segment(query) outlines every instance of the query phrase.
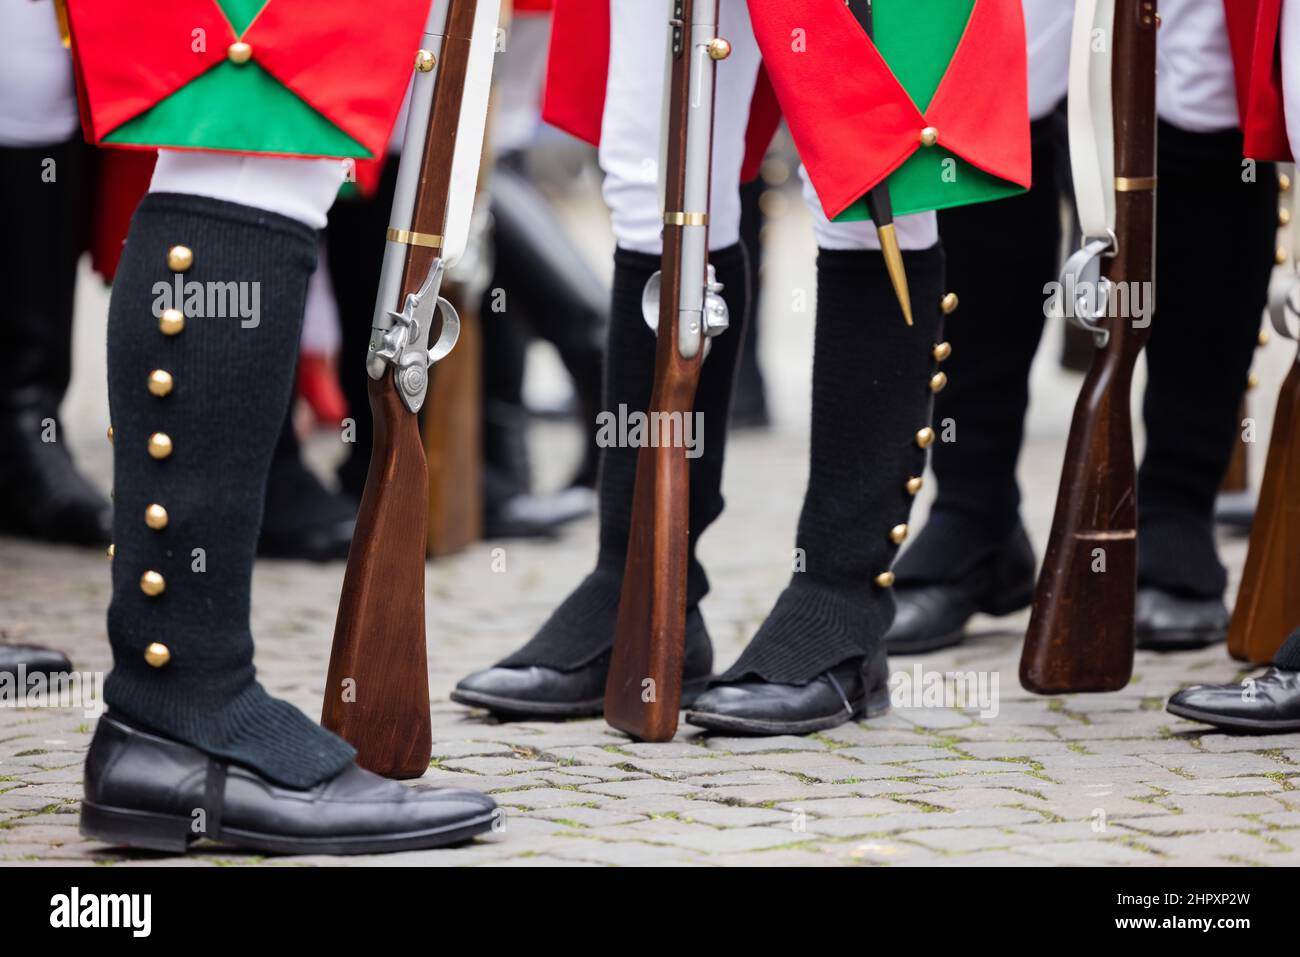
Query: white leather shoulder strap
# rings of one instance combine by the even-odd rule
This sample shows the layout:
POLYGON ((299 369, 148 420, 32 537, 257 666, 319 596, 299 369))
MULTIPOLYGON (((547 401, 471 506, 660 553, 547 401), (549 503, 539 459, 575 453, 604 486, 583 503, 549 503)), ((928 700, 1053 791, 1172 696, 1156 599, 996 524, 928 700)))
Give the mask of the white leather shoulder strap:
POLYGON ((443 233, 442 258, 448 267, 454 265, 464 253, 467 244, 478 184, 500 13, 500 0, 477 0, 469 58, 452 166, 447 211, 443 233))
POLYGON ((1080 224, 1085 239, 1102 239, 1112 236, 1115 222, 1114 169, 1114 141, 1112 99, 1113 28, 1115 0, 1076 0, 1069 70, 1068 127, 1073 183, 1080 224))

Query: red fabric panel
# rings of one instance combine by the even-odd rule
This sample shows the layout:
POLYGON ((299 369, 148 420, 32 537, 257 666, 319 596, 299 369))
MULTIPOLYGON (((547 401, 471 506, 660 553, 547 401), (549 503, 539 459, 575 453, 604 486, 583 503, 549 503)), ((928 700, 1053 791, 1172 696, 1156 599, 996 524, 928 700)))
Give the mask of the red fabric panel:
POLYGON ((111 282, 114 276, 134 211, 147 191, 152 175, 157 154, 153 151, 110 149, 98 150, 96 177, 93 199, 94 207, 90 241, 92 266, 106 281, 111 282))
POLYGON ((925 121, 939 131, 938 143, 987 173, 1027 188, 1031 185, 1031 153, 1028 117, 1026 43, 1022 9, 1018 0, 976 0, 965 32, 925 114, 925 121))
POLYGON ((243 37, 252 46, 254 59, 294 92, 363 145, 375 157, 382 157, 412 72, 412 66, 428 15, 429 0, 367 0, 361 10, 357 4, 340 0, 270 0, 243 37))
POLYGON ((925 125, 921 114, 841 0, 819 0, 796 6, 781 0, 749 0, 751 19, 768 75, 802 159, 828 217, 833 218, 905 160, 917 148, 919 132, 925 125), (792 49, 792 34, 798 28, 807 45, 803 51, 792 49))
POLYGON ((746 132, 745 153, 741 174, 741 182, 748 182, 758 177, 762 162, 781 119, 781 108, 765 68, 760 67, 750 107, 749 121, 746 132))
POLYGON ((223 59, 228 45, 234 39, 230 27, 214 0, 172 0, 166 3, 107 3, 102 0, 68 0, 69 23, 80 91, 84 93, 82 107, 83 125, 88 141, 95 142, 188 83, 223 59), (205 52, 193 52, 193 31, 205 30, 205 52))
POLYGON ((1262 160, 1288 161, 1293 157, 1286 130, 1282 90, 1280 50, 1278 40, 1282 0, 1225 0, 1228 32, 1234 62, 1239 114, 1244 137, 1243 155, 1262 160))
POLYGON ((610 0, 555 0, 542 115, 545 121, 593 145, 599 144, 608 76, 610 51, 610 0))

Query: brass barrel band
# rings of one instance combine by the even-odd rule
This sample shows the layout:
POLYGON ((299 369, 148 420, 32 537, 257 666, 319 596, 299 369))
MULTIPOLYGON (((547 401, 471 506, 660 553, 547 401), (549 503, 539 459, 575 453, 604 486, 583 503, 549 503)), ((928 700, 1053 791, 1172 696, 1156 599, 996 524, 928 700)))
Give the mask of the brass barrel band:
POLYGON ((675 226, 708 226, 708 213, 665 212, 664 217, 664 224, 675 226))
POLYGON ((1115 177, 1114 189, 1118 192, 1150 191, 1156 189, 1157 179, 1154 175, 1149 177, 1115 177))
POLYGON ((387 231, 386 238, 390 241, 407 245, 419 246, 429 248, 441 248, 443 241, 443 236, 399 229, 390 227, 387 231))

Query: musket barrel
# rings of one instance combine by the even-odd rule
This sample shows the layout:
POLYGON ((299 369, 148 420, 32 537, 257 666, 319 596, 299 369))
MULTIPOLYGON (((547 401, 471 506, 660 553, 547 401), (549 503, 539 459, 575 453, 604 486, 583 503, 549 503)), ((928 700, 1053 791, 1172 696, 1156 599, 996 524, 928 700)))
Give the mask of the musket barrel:
MULTIPOLYGON (((419 50, 432 54, 434 62, 428 71, 417 67, 411 83, 404 135, 389 222, 390 231, 410 234, 421 173, 421 161, 432 112, 437 77, 440 67, 449 0, 433 0, 419 50)), ((387 312, 401 308, 403 276, 407 249, 406 244, 390 238, 385 242, 383 263, 372 322, 372 329, 386 330, 393 324, 387 312)), ((380 362, 367 364, 371 378, 379 379, 386 367, 380 362)))

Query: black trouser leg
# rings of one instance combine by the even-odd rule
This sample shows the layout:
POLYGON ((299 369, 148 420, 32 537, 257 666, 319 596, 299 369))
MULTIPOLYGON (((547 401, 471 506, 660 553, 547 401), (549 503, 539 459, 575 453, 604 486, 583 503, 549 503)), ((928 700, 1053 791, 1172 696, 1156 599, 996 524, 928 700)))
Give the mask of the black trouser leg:
MULTIPOLYGON (((598 479, 600 538, 596 569, 564 601, 527 645, 500 663, 506 666, 536 665, 567 670, 578 668, 608 651, 612 645, 629 535, 638 448, 617 446, 603 449, 598 479)), ((704 431, 700 456, 690 461, 690 552, 688 568, 688 629, 704 629, 695 609, 708 590, 708 579, 695 554, 698 538, 722 510, 721 476, 725 454, 727 423, 737 359, 747 323, 747 275, 743 249, 738 245, 709 254, 730 310, 731 329, 713 340, 709 356, 704 361, 695 401, 695 411, 703 415, 704 431)), ((604 409, 616 415, 621 405, 630 412, 646 410, 654 380, 655 335, 644 323, 640 299, 646 282, 660 265, 660 257, 618 249, 615 254, 615 270, 604 382, 604 409)))
POLYGON ((0 326, 0 527, 47 540, 94 544, 107 544, 111 518, 108 501, 74 468, 59 411, 71 377, 73 308, 77 263, 83 246, 86 196, 85 145, 78 136, 74 141, 37 147, 0 149, 0 195, 9 220, 0 266, 4 303, 0 326))
POLYGON ((252 768, 278 783, 301 789, 333 776, 351 763, 353 749, 290 705, 270 696, 255 678, 249 616, 251 574, 269 466, 289 400, 308 280, 316 261, 316 232, 296 221, 251 207, 189 195, 153 193, 145 197, 135 214, 113 288, 108 331, 108 388, 114 431, 114 524, 113 595, 107 622, 115 663, 104 690, 108 708, 202 751, 252 768), (215 288, 235 288, 244 304, 258 304, 253 316, 208 315, 188 294, 215 288), (159 303, 157 285, 172 286, 179 277, 187 286, 183 302, 159 303), (168 252, 179 245, 192 251, 192 265, 168 252), (161 312, 165 305, 184 313, 161 312))
POLYGON ((900 558, 896 571, 902 584, 955 580, 990 547, 1006 540, 1017 524, 1020 499, 1016 471, 1028 401, 1028 376, 1044 327, 1044 285, 1056 279, 1060 239, 1060 200, 1050 117, 1032 125, 1034 185, 1028 193, 993 203, 942 210, 937 217, 946 255, 947 287, 960 298, 958 310, 946 321, 945 334, 953 349, 944 366, 948 385, 936 396, 934 416, 937 429, 949 421, 955 426, 955 441, 936 442, 931 461, 938 487, 928 522, 900 558))
POLYGON ((943 252, 938 243, 930 249, 903 253, 915 314, 915 326, 905 324, 879 251, 819 251, 809 481, 798 525, 795 574, 750 644, 720 682, 735 682, 753 676, 775 683, 803 684, 841 663, 866 656, 880 643, 894 616, 890 566, 903 539, 914 494, 909 480, 922 475, 931 431, 932 378, 936 372, 934 348, 942 335, 943 252))
POLYGON ((508 164, 497 169, 491 184, 497 276, 502 279, 509 313, 517 310, 540 337, 554 345, 573 382, 581 411, 584 434, 584 458, 571 484, 594 486, 598 462, 595 417, 600 408, 603 344, 609 317, 609 295, 572 243, 545 200, 528 181, 508 164))
POLYGON ((1162 122, 1159 127, 1156 260, 1157 310, 1146 352, 1148 379, 1143 408, 1147 443, 1138 476, 1139 583, 1190 596, 1220 597, 1228 581, 1214 543, 1213 510, 1217 491, 1242 433, 1238 413, 1256 344, 1272 266, 1278 203, 1276 176, 1272 163, 1257 163, 1255 181, 1244 183, 1240 132, 1191 133, 1162 122))
POLYGON ((336 202, 329 215, 329 223, 324 233, 332 285, 340 314, 341 336, 339 359, 339 381, 349 406, 349 417, 354 420, 353 441, 337 472, 342 491, 360 501, 364 489, 373 440, 373 424, 369 402, 365 364, 382 264, 384 238, 389 221, 398 164, 391 157, 384 167, 376 194, 372 197, 345 197, 336 202))

